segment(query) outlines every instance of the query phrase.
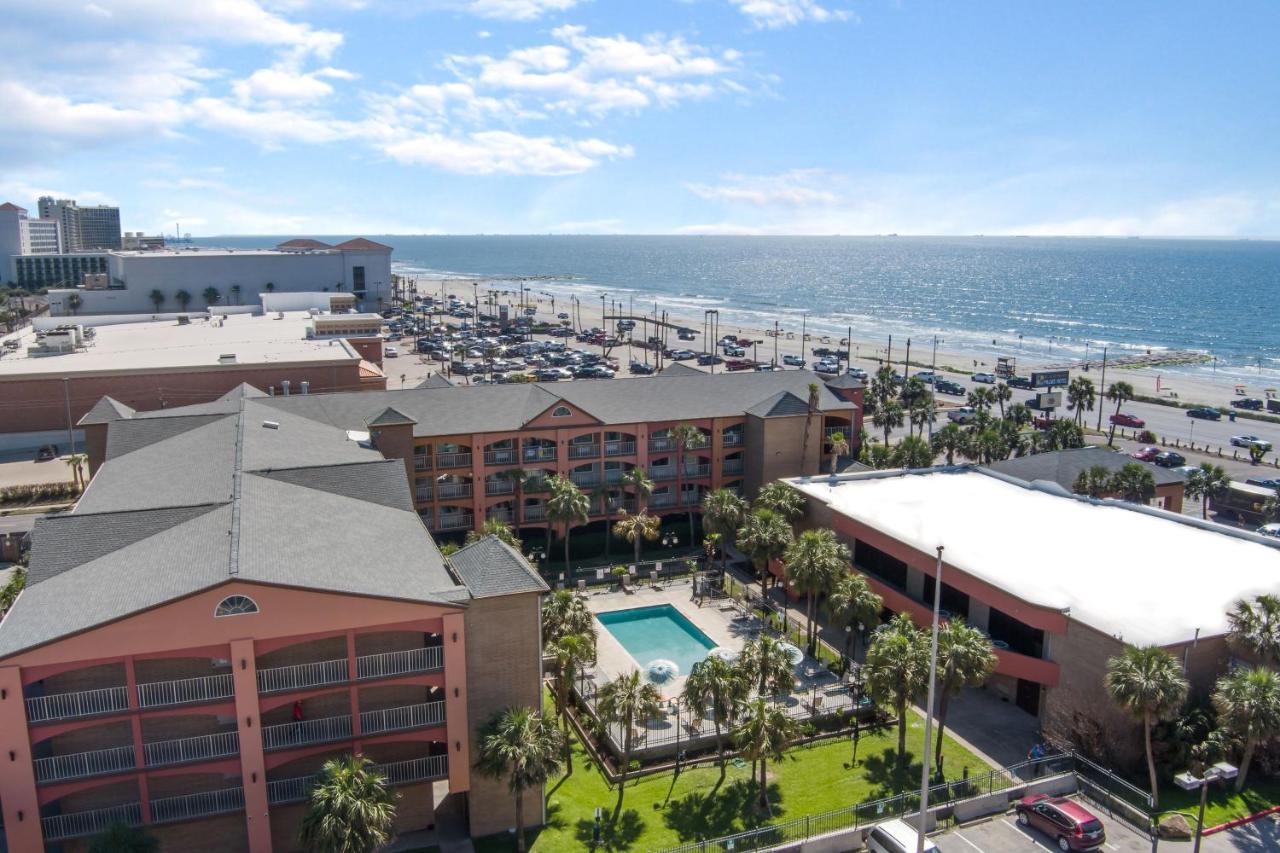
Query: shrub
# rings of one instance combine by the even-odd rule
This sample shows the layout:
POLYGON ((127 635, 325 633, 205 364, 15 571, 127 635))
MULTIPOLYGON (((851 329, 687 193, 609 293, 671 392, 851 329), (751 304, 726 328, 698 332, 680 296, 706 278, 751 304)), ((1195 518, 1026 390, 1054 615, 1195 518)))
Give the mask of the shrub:
POLYGON ((1144 444, 1153 444, 1157 442, 1157 436, 1150 430, 1143 430, 1137 437, 1137 441, 1144 444))
POLYGON ((53 483, 31 484, 10 486, 0 489, 0 505, 12 504, 19 505, 59 502, 73 499, 80 494, 80 490, 73 481, 63 483, 53 483))

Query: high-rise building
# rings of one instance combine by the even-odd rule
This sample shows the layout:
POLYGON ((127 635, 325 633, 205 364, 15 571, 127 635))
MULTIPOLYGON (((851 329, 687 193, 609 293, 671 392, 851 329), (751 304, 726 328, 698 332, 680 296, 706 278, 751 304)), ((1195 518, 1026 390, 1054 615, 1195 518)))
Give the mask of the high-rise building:
POLYGON ((63 251, 61 224, 57 220, 30 219, 27 210, 15 204, 6 202, 0 205, 0 255, 42 255, 57 254, 63 251))
POLYGON ((65 250, 69 252, 92 251, 122 248, 119 208, 105 205, 79 206, 74 199, 56 199, 45 195, 38 200, 40 219, 57 220, 61 225, 65 250))

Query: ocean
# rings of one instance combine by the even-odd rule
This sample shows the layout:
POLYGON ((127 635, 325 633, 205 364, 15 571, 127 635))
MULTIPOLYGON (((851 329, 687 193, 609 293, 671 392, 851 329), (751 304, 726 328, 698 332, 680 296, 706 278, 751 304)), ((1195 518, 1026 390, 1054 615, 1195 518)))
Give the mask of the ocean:
MULTIPOLYGON (((602 294, 652 313, 654 305, 700 324, 703 309, 720 309, 721 328, 773 326, 798 332, 805 314, 809 330, 837 335, 852 325, 856 340, 907 339, 927 348, 937 335, 940 350, 967 350, 1062 360, 1089 354, 1096 358, 1105 344, 1113 355, 1156 350, 1195 350, 1215 356, 1218 363, 1179 368, 1185 371, 1233 375, 1280 374, 1280 241, 977 237, 949 238, 893 237, 573 236, 368 236, 394 246, 393 262, 398 273, 423 277, 462 276, 539 277, 525 286, 536 293, 598 301, 602 294)), ((207 245, 268 246, 286 237, 228 237, 197 241, 207 245)), ((497 282, 494 287, 515 288, 513 282, 497 282)))

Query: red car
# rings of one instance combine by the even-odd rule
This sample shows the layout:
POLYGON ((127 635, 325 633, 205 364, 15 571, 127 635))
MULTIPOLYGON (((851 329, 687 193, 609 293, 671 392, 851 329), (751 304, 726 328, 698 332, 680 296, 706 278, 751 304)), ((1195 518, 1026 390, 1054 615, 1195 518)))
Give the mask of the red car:
POLYGON ((1145 428, 1145 420, 1129 414, 1123 413, 1118 413, 1110 416, 1110 424, 1117 426, 1122 426, 1138 428, 1145 428))
POLYGON ((1161 452, 1159 448, 1152 446, 1148 446, 1139 449, 1131 454, 1131 457, 1140 461, 1153 461, 1157 455, 1161 452))
POLYGON ((1023 798, 1015 807, 1019 824, 1024 827, 1032 827, 1044 833, 1055 840, 1059 849, 1067 853, 1071 851, 1086 851, 1098 848, 1105 842, 1105 832, 1102 822, 1088 810, 1078 803, 1063 797, 1051 797, 1041 793, 1023 798))

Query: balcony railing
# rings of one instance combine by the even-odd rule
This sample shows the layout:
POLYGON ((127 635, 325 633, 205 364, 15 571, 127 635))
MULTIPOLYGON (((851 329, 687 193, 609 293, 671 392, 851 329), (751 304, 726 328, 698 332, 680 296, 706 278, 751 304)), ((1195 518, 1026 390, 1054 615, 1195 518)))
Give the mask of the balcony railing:
POLYGON ((239 754, 239 740, 237 731, 230 731, 192 737, 147 743, 143 744, 146 765, 150 767, 184 763, 239 754))
POLYGON ((425 471, 430 469, 430 457, 423 455, 414 455, 414 471, 425 471))
POLYGON ((523 457, 525 461, 552 461, 556 459, 556 448, 551 446, 533 446, 531 447, 525 447, 523 451, 523 457))
POLYGON ((649 438, 649 451, 654 452, 671 451, 676 449, 676 442, 674 438, 668 437, 649 438))
POLYGON ((744 442, 744 435, 740 432, 727 432, 722 435, 722 445, 725 447, 741 446, 744 442))
MULTIPOLYGON (((376 765, 376 769, 382 774, 390 785, 401 785, 448 777, 447 756, 439 755, 376 765)), ((268 781, 267 786, 268 800, 271 805, 299 802, 307 799, 310 790, 320 778, 315 775, 268 781)))
POLYGON ((439 646, 421 648, 362 656, 357 658, 357 677, 363 680, 439 670, 443 668, 443 649, 439 646))
POLYGON ((418 502, 423 502, 432 500, 433 496, 433 488, 429 485, 420 485, 415 485, 415 497, 418 502))
POLYGON ((637 508, 637 502, 635 498, 630 498, 620 499, 616 498, 608 502, 608 508, 610 513, 615 513, 620 510, 624 510, 630 513, 634 513, 637 508))
POLYGON ((49 842, 96 834, 111 825, 120 824, 131 826, 141 825, 142 821, 141 804, 136 802, 99 809, 69 813, 47 817, 41 819, 44 841, 49 842))
POLYGON ((512 464, 517 461, 517 451, 513 448, 503 448, 505 449, 490 450, 484 452, 484 460, 486 465, 493 465, 512 464))
POLYGON ((523 507, 523 519, 527 522, 542 521, 546 519, 546 507, 543 505, 531 505, 523 507))
POLYGON ((741 459, 727 459, 723 461, 722 470, 724 474, 739 474, 743 472, 744 468, 744 461, 741 459))
POLYGON ((601 448, 599 444, 593 443, 571 443, 569 446, 569 458, 573 459, 582 458, 590 458, 599 457, 601 448))
POLYGON ((134 769, 134 751, 132 746, 117 747, 35 759, 34 763, 37 782, 43 783, 88 777, 134 769))
POLYGON ((650 479, 657 481, 676 480, 676 470, 675 466, 651 466, 648 471, 650 479))
POLYGON ((450 514, 442 514, 435 523, 438 530, 450 530, 468 528, 473 527, 473 515, 470 513, 454 513, 450 514))
POLYGON ((213 815, 240 811, 244 809, 244 796, 242 786, 228 788, 150 800, 151 819, 153 823, 165 823, 198 818, 213 815))
POLYGON ((600 481, 599 475, 593 472, 570 472, 570 480, 578 486, 592 486, 597 485, 600 481))
POLYGON ((68 719, 122 711, 128 709, 128 691, 125 686, 115 687, 40 696, 26 699, 28 721, 34 723, 52 720, 68 719))
POLYGON ((700 505, 702 500, 702 496, 699 492, 694 491, 684 493, 681 497, 681 504, 687 506, 700 505))
POLYGON ((488 480, 485 484, 485 489, 486 495, 493 495, 512 494, 515 490, 515 485, 514 481, 506 478, 488 480))
POLYGON ((606 469, 604 473, 605 475, 605 482, 608 484, 616 484, 621 483, 626 473, 623 469, 606 469))
POLYGON ((439 483, 436 487, 437 495, 439 499, 444 499, 470 497, 472 494, 472 484, 468 483, 439 483))
POLYGON ((138 704, 143 708, 200 703, 214 701, 232 696, 234 692, 232 675, 228 673, 176 680, 137 684, 138 704))
POLYGON ((708 463, 704 465, 690 465, 686 466, 684 471, 685 477, 693 478, 710 476, 711 467, 708 463))
POLYGON ((829 426, 825 428, 824 433, 827 439, 830 439, 835 433, 842 433, 846 440, 850 439, 852 427, 847 424, 842 426, 829 426))
POLYGON ((352 737, 352 719, 349 714, 266 726, 262 727, 263 748, 268 751, 305 745, 348 739, 352 737))
POLYGON ((394 708, 362 712, 360 718, 362 735, 366 735, 410 729, 442 724, 445 718, 444 701, 431 702, 394 708))
POLYGON ((604 444, 604 452, 606 456, 633 455, 636 450, 636 441, 606 441, 604 444))
POLYGON ((258 689, 260 693, 268 693, 300 689, 343 682, 348 679, 348 661, 344 658, 325 661, 277 667, 257 670, 258 689))
POLYGON ((659 494, 653 494, 649 499, 649 505, 655 507, 661 507, 674 506, 676 503, 676 495, 669 493, 663 493, 659 494))
POLYGON ((469 452, 453 452, 449 453, 441 453, 436 455, 436 464, 438 468, 444 468, 469 467, 472 462, 472 454, 469 452))
POLYGON ((503 508, 501 509, 489 509, 486 514, 487 519, 493 521, 498 521, 506 523, 512 523, 515 519, 515 515, 514 510, 503 508))

